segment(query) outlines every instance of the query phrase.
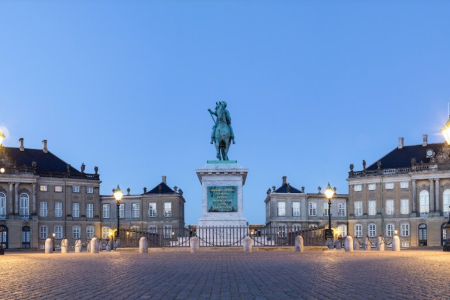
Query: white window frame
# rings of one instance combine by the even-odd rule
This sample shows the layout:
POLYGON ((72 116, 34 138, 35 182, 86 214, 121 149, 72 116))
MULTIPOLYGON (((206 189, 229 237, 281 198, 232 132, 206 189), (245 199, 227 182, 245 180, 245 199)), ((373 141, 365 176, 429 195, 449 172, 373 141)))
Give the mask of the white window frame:
POLYGON ((377 212, 376 202, 378 201, 375 200, 369 200, 368 203, 368 215, 373 216, 375 216, 377 212))
POLYGON ((48 202, 44 201, 40 202, 39 207, 40 205, 40 217, 48 217, 48 202))
POLYGON ((400 182, 400 188, 403 189, 409 189, 409 182, 407 181, 403 182, 400 182))
POLYGON ((310 202, 309 203, 309 216, 317 216, 317 202, 312 201, 310 202))
POLYGON ((81 226, 75 225, 76 226, 72 226, 72 238, 73 240, 77 240, 81 239, 81 226))
POLYGON ((139 218, 140 216, 140 203, 132 203, 132 218, 139 218))
POLYGON ((386 201, 386 205, 385 209, 386 215, 394 215, 395 213, 395 201, 392 199, 387 199, 386 201))
POLYGON ((450 189, 445 189, 443 193, 443 212, 445 216, 448 216, 450 211, 450 189))
POLYGON ((125 218, 125 203, 120 203, 119 206, 119 218, 121 219, 125 218))
POLYGON ((5 218, 7 214, 6 201, 6 195, 4 193, 0 193, 0 217, 1 217, 5 218))
POLYGON ((157 232, 157 226, 155 225, 151 225, 149 226, 148 227, 148 231, 149 233, 153 233, 156 234, 157 232))
POLYGON ((102 207, 102 218, 107 219, 111 218, 110 217, 110 204, 103 204, 102 207))
POLYGON ((110 234, 110 229, 111 231, 110 227, 104 226, 102 228, 102 239, 106 239, 108 238, 110 234))
POLYGON ((62 216, 63 211, 62 206, 63 208, 63 203, 61 202, 55 202, 55 210, 54 215, 55 213, 55 218, 61 218, 62 216))
POLYGON ((429 212, 429 202, 430 204, 429 197, 430 193, 426 190, 422 190, 419 194, 420 204, 419 208, 420 214, 428 214, 429 212))
POLYGON ((354 185, 354 190, 355 192, 359 192, 362 191, 362 185, 354 185))
POLYGON ((28 194, 24 193, 23 192, 20 196, 19 213, 21 217, 29 217, 29 198, 28 194))
POLYGON ((376 189, 376 184, 368 184, 368 190, 371 191, 375 191, 376 189))
POLYGON ((172 226, 170 225, 164 225, 163 228, 163 237, 166 238, 171 238, 172 234, 172 226))
POLYGON ((157 217, 157 203, 155 202, 149 202, 148 209, 148 214, 149 218, 152 218, 157 217))
POLYGON ((292 215, 295 217, 300 217, 301 215, 301 202, 299 201, 296 201, 292 202, 292 215))
POLYGON ((72 192, 75 193, 80 193, 80 186, 73 186, 72 188, 72 192))
POLYGON ((377 232, 376 228, 376 224, 375 223, 371 223, 369 224, 368 225, 368 236, 371 237, 376 237, 377 232))
POLYGON ((81 217, 80 216, 80 203, 76 202, 73 202, 72 205, 72 217, 77 218, 81 217))
POLYGON ((385 188, 386 190, 390 190, 394 189, 394 185, 395 187, 394 183, 385 183, 385 188))
POLYGON ((363 214, 363 202, 361 201, 355 201, 354 204, 354 215, 357 216, 362 216, 363 214))
POLYGON ((394 235, 395 231, 395 224, 393 223, 387 223, 386 226, 386 236, 388 237, 392 237, 394 235))
POLYGON ((325 202, 323 204, 323 216, 328 216, 329 214, 329 209, 328 204, 329 203, 325 202))
POLYGON ((54 187, 54 191, 58 193, 62 193, 63 191, 63 187, 59 185, 54 187))
POLYGON ((278 237, 282 238, 285 237, 286 237, 286 226, 284 225, 279 225, 278 228, 278 233, 277 231, 278 237))
POLYGON ((39 238, 43 240, 47 239, 48 237, 48 226, 40 226, 39 229, 39 238))
POLYGON ((408 223, 401 223, 400 226, 401 235, 402 237, 406 237, 410 235, 410 224, 408 223))
POLYGON ((92 203, 87 203, 86 206, 86 218, 93 218, 94 216, 94 204, 92 203))
POLYGON ((278 201, 277 204, 277 216, 280 217, 285 217, 286 215, 286 201, 278 201))
POLYGON ((63 237, 63 226, 59 225, 55 225, 54 227, 55 239, 58 240, 62 239, 63 237))
POLYGON ((86 226, 86 239, 92 239, 94 237, 95 233, 95 227, 91 225, 87 225, 89 226, 86 226))
POLYGON ((346 203, 344 202, 339 202, 338 205, 338 217, 346 217, 346 203))
POLYGON ((355 224, 355 237, 362 237, 363 235, 363 233, 362 224, 355 224))
POLYGON ((347 235, 347 225, 341 224, 342 225, 338 225, 338 234, 343 237, 346 237, 347 235))
POLYGON ((409 199, 401 199, 400 202, 400 213, 404 215, 410 214, 409 213, 409 199))
POLYGON ((95 193, 94 192, 94 188, 92 187, 86 187, 86 193, 91 194, 95 193))

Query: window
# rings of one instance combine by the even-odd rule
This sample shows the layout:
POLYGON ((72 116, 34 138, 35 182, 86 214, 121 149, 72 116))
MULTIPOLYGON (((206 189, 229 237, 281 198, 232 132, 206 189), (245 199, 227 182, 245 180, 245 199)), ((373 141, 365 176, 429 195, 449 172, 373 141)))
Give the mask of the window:
POLYGON ((286 208, 286 203, 284 202, 279 202, 277 203, 278 207, 278 216, 286 216, 286 211, 285 206, 286 208))
POLYGON ((29 196, 26 194, 21 194, 20 197, 20 216, 23 217, 28 217, 29 215, 29 196))
POLYGON ((74 193, 79 193, 80 191, 80 186, 73 186, 72 191, 74 193))
POLYGON ((46 186, 48 185, 40 185, 40 191, 45 192, 46 192, 48 187, 46 186))
POLYGON ((86 193, 91 194, 94 192, 94 188, 92 187, 87 187, 86 189, 86 193))
POLYGON ((62 202, 55 202, 55 217, 62 217, 62 202))
POLYGON ((165 202, 164 205, 164 217, 172 217, 172 203, 170 202, 165 202))
POLYGON ((72 238, 75 240, 77 240, 81 238, 81 227, 79 226, 73 226, 72 229, 72 238))
POLYGON ((48 215, 48 207, 47 202, 40 202, 40 216, 43 217, 47 217, 48 215))
MULTIPOLYGON (((140 214, 140 203, 132 203, 132 218, 139 218, 140 214)), ((171 210, 170 211, 171 213, 171 210)))
POLYGON ((400 188, 404 189, 408 189, 409 187, 409 182, 401 182, 400 184, 400 188))
POLYGON ((386 225, 386 236, 388 237, 392 237, 394 234, 395 229, 395 225, 391 223, 387 224, 386 225))
POLYGON ((4 193, 0 193, 0 217, 5 218, 6 216, 6 195, 4 193))
POLYGON ((86 238, 88 239, 92 239, 94 236, 94 226, 87 226, 86 229, 86 238))
POLYGON ((300 202, 293 202, 292 205, 293 205, 292 208, 292 215, 298 217, 301 215, 300 212, 300 202))
POLYGON ((385 185, 385 189, 388 190, 394 189, 394 183, 386 183, 385 185))
POLYGON ((63 227, 61 226, 54 226, 55 239, 59 239, 58 240, 62 239, 63 235, 63 227))
POLYGON ((346 237, 347 235, 347 226, 345 225, 339 225, 338 228, 338 235, 343 236, 341 237, 346 237))
POLYGON ((309 202, 309 215, 312 216, 317 216, 317 203, 315 202, 309 202))
POLYGON ((148 213, 149 217, 156 217, 157 215, 157 207, 155 202, 150 202, 149 205, 148 213))
POLYGON ((374 223, 368 225, 368 236, 371 237, 375 237, 376 235, 376 224, 372 224, 374 223))
POLYGON ((443 196, 443 209, 444 215, 448 216, 450 210, 449 205, 450 207, 450 189, 448 189, 444 191, 443 196))
POLYGON ((374 216, 375 214, 376 216, 376 200, 369 200, 368 203, 368 215, 374 216))
POLYGON ((392 200, 386 200, 386 215, 393 215, 394 213, 394 200, 390 199, 392 200))
POLYGON ((292 227, 294 232, 298 232, 301 231, 301 224, 294 224, 292 227))
POLYGON ((286 237, 286 226, 282 225, 280 226, 278 226, 278 233, 277 231, 278 237, 286 237))
POLYGON ((329 203, 325 202, 323 204, 323 216, 328 216, 329 214, 328 204, 329 203))
POLYGON ((79 203, 73 203, 72 208, 72 216, 77 218, 80 217, 80 207, 79 203))
POLYGON ((419 195, 420 201, 420 214, 428 214, 429 212, 429 192, 424 190, 420 192, 420 197, 419 195))
POLYGON ((341 202, 339 203, 338 204, 338 217, 345 217, 346 215, 346 203, 341 202))
POLYGON ((354 191, 359 192, 357 191, 362 191, 362 185, 355 185, 354 187, 354 191))
POLYGON ((92 203, 88 203, 87 205, 86 203, 86 217, 89 218, 93 218, 93 209, 94 205, 92 203))
POLYGON ((410 225, 407 223, 403 223, 399 226, 401 226, 401 236, 405 237, 408 236, 409 236, 410 232, 410 225))
POLYGON ((62 186, 55 186, 55 187, 54 191, 57 192, 62 192, 63 190, 62 186))
POLYGON ((48 235, 48 227, 46 226, 40 226, 39 229, 39 235, 40 239, 47 239, 48 235))
POLYGON ((355 216, 361 216, 363 215, 362 202, 363 201, 356 201, 354 202, 355 212, 355 216))
POLYGON ((362 237, 362 225, 360 224, 356 224, 355 227, 355 236, 358 237, 362 237))
POLYGON ((103 204, 103 218, 110 218, 110 204, 103 204))
POLYGON ((152 225, 148 227, 148 232, 151 233, 156 233, 157 231, 157 227, 153 225, 152 225))
POLYGON ((110 228, 108 227, 102 227, 102 239, 107 239, 109 237, 110 233, 110 228))
POLYGON ((409 214, 409 199, 401 199, 400 204, 400 208, 401 214, 409 214))
POLYGON ((170 238, 172 235, 172 226, 170 225, 164 225, 163 228, 163 234, 164 238, 170 238))
POLYGON ((119 206, 119 218, 123 219, 125 216, 125 203, 120 203, 119 206))
POLYGON ((368 190, 371 191, 377 190, 376 189, 376 184, 369 184, 368 186, 368 190))

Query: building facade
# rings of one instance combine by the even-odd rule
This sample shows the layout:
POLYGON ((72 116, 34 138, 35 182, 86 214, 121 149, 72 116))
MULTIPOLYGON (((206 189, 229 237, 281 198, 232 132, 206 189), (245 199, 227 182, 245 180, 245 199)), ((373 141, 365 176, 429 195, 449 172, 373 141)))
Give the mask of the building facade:
MULTIPOLYGON (((322 192, 320 187, 317 193, 306 193, 304 186, 300 190, 287 183, 287 177, 283 176, 282 184, 279 188, 273 187, 267 191, 267 196, 265 200, 266 210, 266 226, 278 228, 279 233, 287 230, 286 228, 304 229, 314 227, 328 227, 329 222, 328 211, 328 200, 322 192)), ((332 226, 336 237, 347 235, 348 220, 347 215, 347 209, 348 195, 344 194, 335 194, 332 199, 331 209, 332 221, 332 226)))
POLYGON ((363 171, 354 171, 354 166, 350 164, 350 170, 348 179, 349 187, 349 233, 358 237, 374 237, 381 235, 390 238, 397 232, 402 242, 402 247, 417 246, 440 246, 446 238, 444 227, 448 220, 450 201, 450 147, 443 143, 429 144, 425 134, 421 145, 404 146, 404 139, 400 137, 398 147, 387 154, 377 162, 367 167, 363 160, 363 171))

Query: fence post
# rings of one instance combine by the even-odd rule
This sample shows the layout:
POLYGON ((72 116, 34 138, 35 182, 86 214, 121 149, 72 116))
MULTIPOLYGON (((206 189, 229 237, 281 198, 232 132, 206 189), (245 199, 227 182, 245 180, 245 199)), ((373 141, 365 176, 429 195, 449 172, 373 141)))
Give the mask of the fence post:
POLYGON ((300 253, 304 252, 304 241, 302 236, 301 235, 297 235, 295 238, 295 252, 300 252, 300 253))
POLYGON ((400 251, 400 245, 401 247, 400 240, 400 239, 398 235, 396 235, 393 237, 392 244, 392 251, 400 251))
POLYGON ((191 253, 197 253, 199 248, 199 240, 197 236, 195 236, 190 238, 190 245, 191 253))
POLYGON ((366 251, 370 251, 371 249, 371 245, 369 237, 366 237, 365 239, 364 248, 366 251))
POLYGON ((91 254, 92 253, 99 253, 99 244, 100 244, 98 239, 95 237, 91 240, 90 245, 91 254))
POLYGON ((345 252, 353 252, 354 248, 353 238, 350 236, 346 236, 344 243, 344 248, 345 252))
POLYGON ((355 238, 353 241, 353 250, 358 250, 358 245, 359 247, 358 242, 358 241, 356 237, 355 238))
POLYGON ((148 249, 147 238, 145 237, 141 237, 139 243, 139 253, 143 254, 148 253, 148 249))
POLYGON ((46 254, 50 254, 53 253, 53 240, 51 238, 47 238, 45 242, 45 252, 46 254))
POLYGON ((385 249, 385 245, 381 236, 381 234, 377 239, 377 250, 380 251, 384 251, 385 249))
POLYGON ((75 245, 75 253, 81 253, 82 251, 82 245, 81 240, 76 240, 75 245))
POLYGON ((62 239, 61 242, 61 253, 68 253, 68 240, 66 239, 62 239))

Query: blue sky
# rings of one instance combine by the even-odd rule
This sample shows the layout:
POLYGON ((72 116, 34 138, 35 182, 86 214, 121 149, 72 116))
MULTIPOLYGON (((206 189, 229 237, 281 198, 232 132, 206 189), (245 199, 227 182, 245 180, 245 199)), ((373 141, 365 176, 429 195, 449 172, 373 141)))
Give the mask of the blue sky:
POLYGON ((108 194, 117 183, 135 193, 142 193, 142 187, 153 188, 166 174, 169 186, 179 186, 185 191, 187 224, 196 224, 201 215, 201 187, 194 170, 215 157, 215 151, 209 140, 212 122, 207 111, 217 101, 226 100, 233 122, 237 144, 230 149, 229 157, 250 170, 244 192, 244 215, 251 224, 263 224, 265 219, 264 201, 267 188, 280 185, 282 176, 287 175, 292 187, 306 186, 306 192, 315 192, 329 182, 342 193, 348 192, 346 179, 351 162, 358 171, 364 158, 369 165, 396 147, 400 136, 405 137, 405 145, 422 143, 422 134, 428 133, 430 142, 444 142, 439 130, 447 120, 447 103, 450 99, 450 1, 88 1, 1 1, 0 7, 0 126, 9 133, 5 146, 17 146, 19 137, 25 138, 25 147, 40 148, 42 139, 48 139, 49 150, 78 168, 84 162, 89 173, 98 165, 102 181, 101 194, 108 194))

